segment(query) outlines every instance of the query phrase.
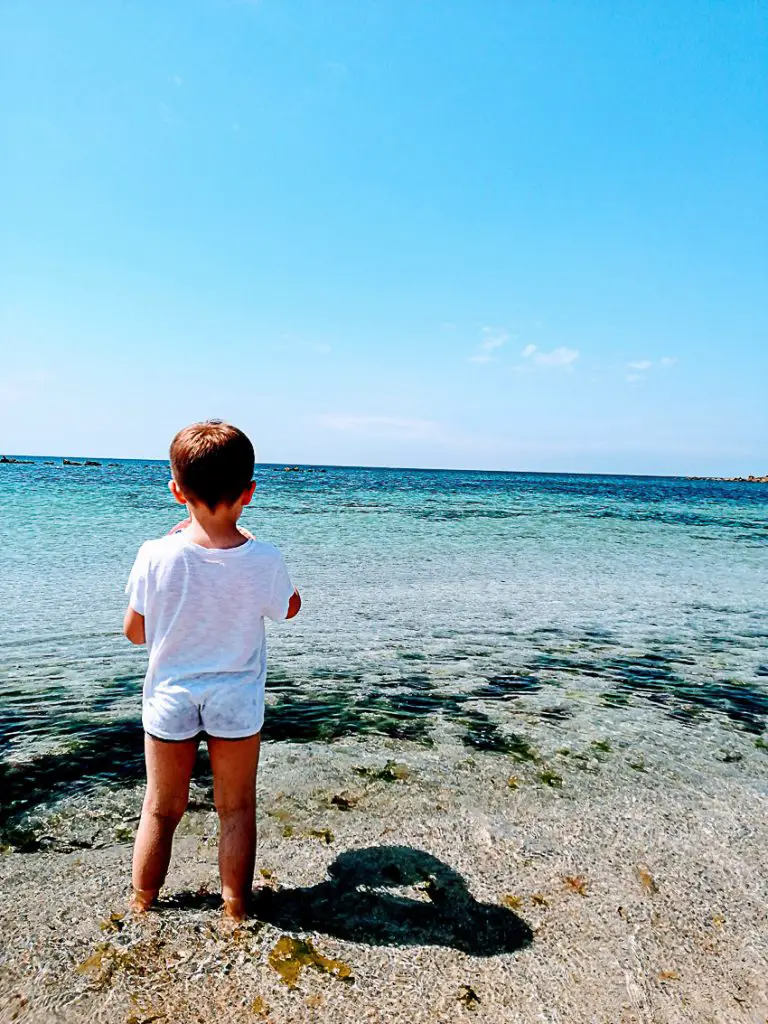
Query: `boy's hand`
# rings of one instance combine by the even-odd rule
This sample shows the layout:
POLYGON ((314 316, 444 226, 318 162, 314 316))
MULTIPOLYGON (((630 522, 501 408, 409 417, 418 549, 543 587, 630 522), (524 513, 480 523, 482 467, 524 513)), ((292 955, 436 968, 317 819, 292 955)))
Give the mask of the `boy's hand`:
POLYGON ((289 600, 288 610, 286 615, 286 619, 290 619, 296 616, 300 610, 301 606, 301 598, 298 590, 295 589, 289 600))

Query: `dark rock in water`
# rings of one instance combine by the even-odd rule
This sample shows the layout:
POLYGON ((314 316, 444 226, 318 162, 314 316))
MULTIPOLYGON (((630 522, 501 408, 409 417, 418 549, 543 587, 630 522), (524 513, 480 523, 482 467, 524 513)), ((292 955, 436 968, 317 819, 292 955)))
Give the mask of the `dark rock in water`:
POLYGON ((83 466, 83 463, 77 461, 69 460, 65 458, 62 461, 63 465, 72 466, 83 466))
POLYGON ((331 805, 341 811, 349 811, 358 803, 359 797, 347 792, 343 792, 338 794, 333 795, 330 801, 331 805))
POLYGON ((404 781, 408 779, 410 775, 410 771, 406 765, 400 764, 392 760, 388 760, 383 768, 379 769, 371 766, 354 766, 352 770, 358 775, 372 779, 389 782, 404 781))
POLYGON ((755 475, 750 475, 746 477, 700 477, 696 476, 686 477, 686 479, 694 481, 734 482, 743 483, 768 483, 768 475, 759 476, 755 475))
POLYGON ((563 777, 550 769, 546 768, 538 774, 538 778, 543 784, 554 788, 560 788, 563 784, 563 777))
POLYGON ((473 696, 480 699, 489 700, 503 700, 514 699, 522 695, 536 692, 541 689, 541 684, 537 677, 531 675, 527 676, 522 676, 514 674, 490 676, 487 681, 487 685, 475 691, 473 696))
POLYGON ((547 721, 558 722, 564 721, 571 717, 573 713, 570 708, 563 706, 553 706, 540 709, 539 713, 541 718, 547 721))
POLYGON ((461 1002, 469 1009, 475 1009, 481 1002, 480 998, 472 987, 468 985, 464 985, 460 987, 457 998, 461 1002))
POLYGON ((23 464, 28 465, 33 464, 32 460, 27 460, 19 459, 12 457, 2 456, 0 459, 0 464, 23 464))
POLYGON ((103 464, 99 462, 94 460, 86 460, 84 464, 86 466, 94 466, 98 467, 102 465, 103 464))
POLYGON ((743 756, 740 752, 728 750, 721 750, 715 754, 715 757, 722 762, 728 764, 733 763, 737 763, 743 760, 743 756))

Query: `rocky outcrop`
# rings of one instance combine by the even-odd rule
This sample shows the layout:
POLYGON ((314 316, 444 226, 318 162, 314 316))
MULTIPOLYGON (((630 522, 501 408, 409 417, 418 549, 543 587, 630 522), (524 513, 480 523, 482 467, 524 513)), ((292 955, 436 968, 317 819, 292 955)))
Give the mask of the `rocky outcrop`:
POLYGON ((696 477, 698 476, 687 477, 686 479, 692 480, 722 482, 757 483, 768 483, 768 475, 760 476, 750 475, 746 477, 696 477))

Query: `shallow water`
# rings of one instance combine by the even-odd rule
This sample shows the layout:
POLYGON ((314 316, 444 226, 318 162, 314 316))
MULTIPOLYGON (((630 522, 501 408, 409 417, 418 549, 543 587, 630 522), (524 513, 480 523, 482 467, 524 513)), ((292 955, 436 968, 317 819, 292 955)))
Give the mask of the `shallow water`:
MULTIPOLYGON (((768 487, 681 479, 322 468, 286 472, 283 467, 260 466, 256 499, 243 518, 244 526, 282 547, 305 603, 298 621, 271 628, 267 737, 300 741, 373 733, 429 744, 455 742, 525 760, 552 744, 574 743, 599 729, 602 735, 679 729, 678 756, 703 743, 719 749, 732 738, 762 747, 768 716, 768 487)), ((45 799, 97 781, 141 774, 140 697, 145 655, 122 639, 123 587, 136 550, 144 539, 163 533, 181 516, 168 495, 166 464, 123 461, 91 466, 64 466, 60 460, 35 460, 30 464, 0 465, 3 536, 0 572, 0 814, 2 820, 45 799)))

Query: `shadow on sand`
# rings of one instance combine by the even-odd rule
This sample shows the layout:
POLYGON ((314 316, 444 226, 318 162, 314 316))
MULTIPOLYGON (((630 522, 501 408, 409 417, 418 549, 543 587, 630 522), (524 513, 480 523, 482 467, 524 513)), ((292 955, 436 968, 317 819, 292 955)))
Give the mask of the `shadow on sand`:
MULTIPOLYGON (((289 932, 317 932, 345 940, 376 946, 408 946, 433 945, 453 948, 474 956, 489 956, 515 952, 531 944, 534 935, 527 923, 510 910, 473 899, 462 876, 440 860, 423 851, 403 846, 382 846, 344 852, 328 868, 329 879, 310 887, 272 890, 265 888, 254 893, 252 912, 256 918, 289 932), (413 896, 396 891, 410 886, 413 896)), ((185 908, 214 907, 220 902, 216 896, 180 893, 158 906, 185 908)))

